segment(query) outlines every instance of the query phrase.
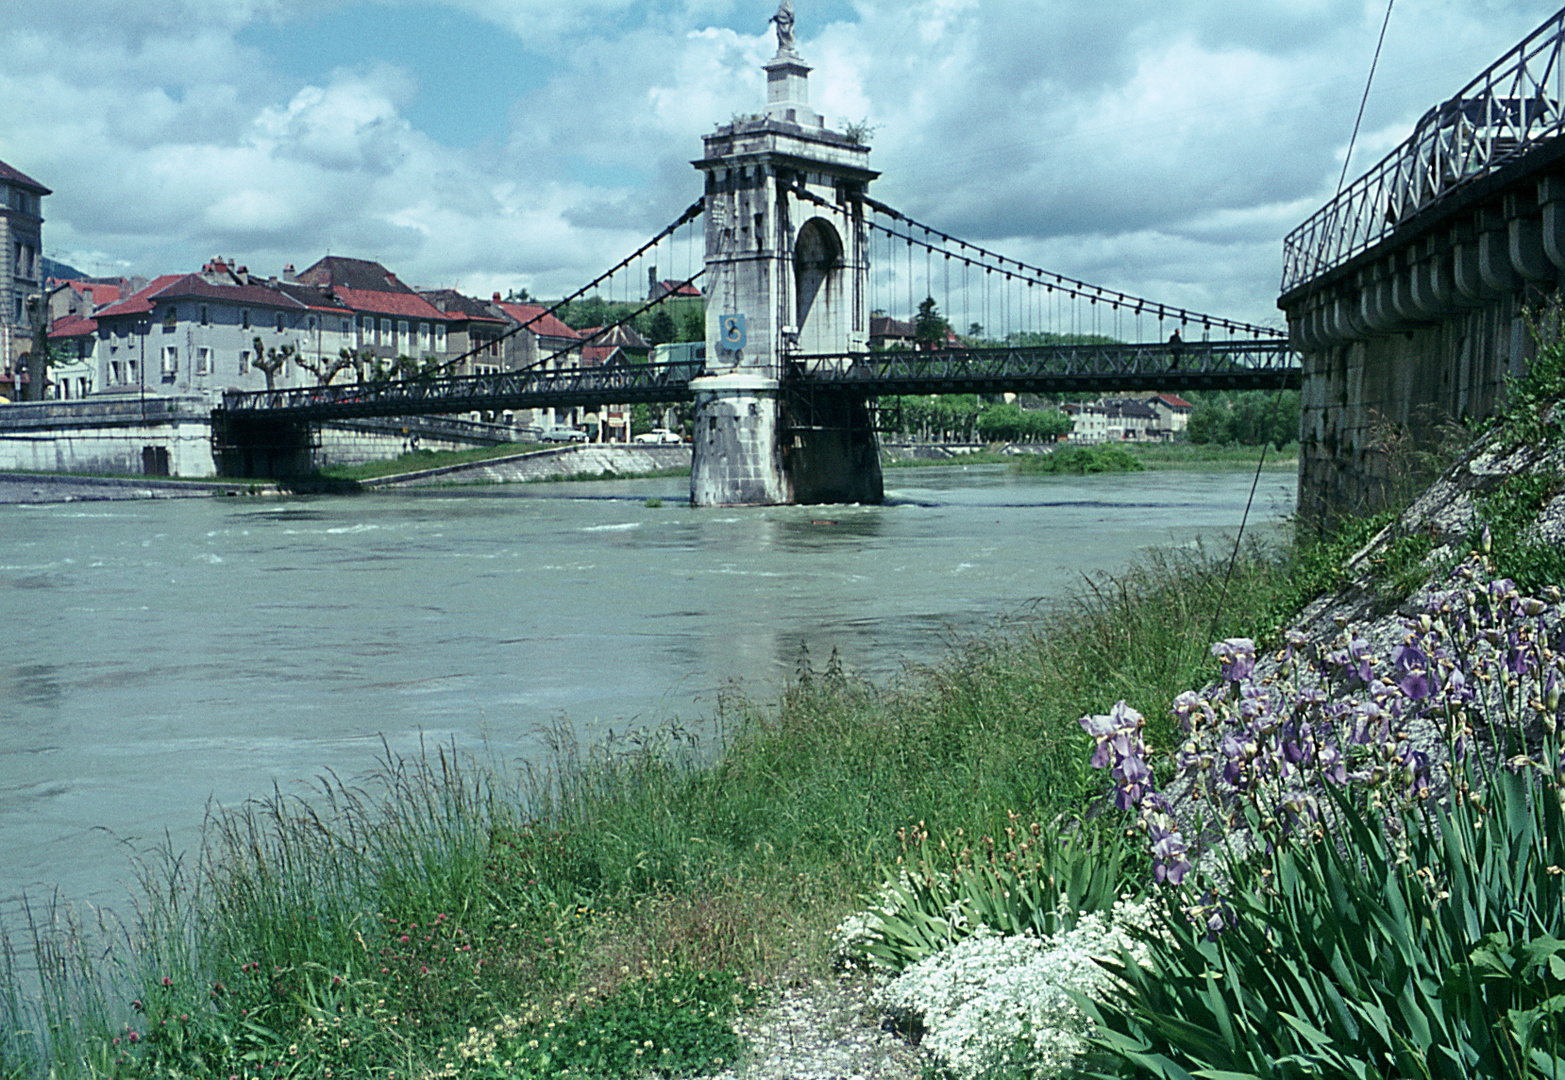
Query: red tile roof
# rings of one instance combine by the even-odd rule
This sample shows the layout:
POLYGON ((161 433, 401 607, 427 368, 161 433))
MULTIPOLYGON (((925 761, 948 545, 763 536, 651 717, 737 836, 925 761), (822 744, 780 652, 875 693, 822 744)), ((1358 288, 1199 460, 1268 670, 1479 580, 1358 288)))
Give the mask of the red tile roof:
POLYGON ((297 275, 297 281, 302 284, 367 291, 383 291, 409 293, 414 291, 398 279, 396 275, 375 261, 328 255, 297 275))
POLYGON ((153 298, 186 275, 161 275, 129 297, 123 299, 106 309, 96 313, 98 317, 106 317, 149 312, 153 309, 153 298))
POLYGON ((441 322, 452 321, 452 317, 442 312, 416 293, 351 288, 338 285, 332 289, 336 298, 353 311, 381 315, 387 315, 441 322))
POLYGON ((98 324, 96 320, 75 315, 69 315, 56 320, 50 330, 49 337, 54 338, 78 337, 96 333, 98 324))
POLYGON ((576 339, 581 336, 578 331, 571 328, 552 315, 537 319, 547 309, 541 305, 502 302, 497 305, 508 315, 519 323, 525 324, 532 320, 538 319, 527 328, 538 336, 572 339, 576 339))
POLYGON ((676 298, 699 298, 703 295, 700 288, 690 283, 684 283, 679 280, 670 279, 656 282, 652 291, 653 295, 648 299, 656 299, 670 295, 676 298))
POLYGON ((609 362, 618 353, 623 360, 623 350, 621 346, 615 345, 588 345, 581 348, 581 367, 597 367, 609 362))
POLYGON ((0 160, 0 179, 21 186, 29 188, 40 195, 47 195, 52 194, 51 190, 0 160))
POLYGON ((1155 396, 1155 399, 1162 401, 1172 407, 1177 408, 1194 408, 1193 404, 1175 394, 1160 394, 1155 396))
POLYGON ((92 292, 94 306, 99 307, 117 302, 121 297, 120 285, 73 279, 50 279, 55 286, 69 286, 78 293, 92 292))
POLYGON ((299 310, 306 306, 297 300, 263 284, 233 285, 214 284, 199 274, 162 275, 132 296, 96 313, 99 318, 149 312, 158 300, 206 299, 253 306, 299 310))

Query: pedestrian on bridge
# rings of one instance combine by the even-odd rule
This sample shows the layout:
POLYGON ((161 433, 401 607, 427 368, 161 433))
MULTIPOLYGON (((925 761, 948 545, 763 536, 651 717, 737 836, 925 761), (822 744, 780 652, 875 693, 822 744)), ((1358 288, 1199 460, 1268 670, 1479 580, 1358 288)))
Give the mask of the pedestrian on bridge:
POLYGON ((1179 329, 1176 327, 1170 337, 1168 343, 1171 356, 1170 370, 1178 370, 1181 362, 1184 344, 1179 329))

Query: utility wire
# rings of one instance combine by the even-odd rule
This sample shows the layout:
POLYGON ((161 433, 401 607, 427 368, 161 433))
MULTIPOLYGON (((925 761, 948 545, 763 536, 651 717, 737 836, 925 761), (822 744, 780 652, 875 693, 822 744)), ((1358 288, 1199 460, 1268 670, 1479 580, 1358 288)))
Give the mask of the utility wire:
MULTIPOLYGON (((1269 434, 1263 433, 1260 456, 1223 581, 1223 585, 1207 637, 1214 637, 1225 606, 1231 579, 1270 441, 1269 434)), ((1335 199, 1341 195, 1385 38, 1395 0, 1389 0, 1350 140, 1339 177, 1335 199)), ((1268 429, 1280 400, 1283 389, 1280 385, 1266 417, 1268 429)))

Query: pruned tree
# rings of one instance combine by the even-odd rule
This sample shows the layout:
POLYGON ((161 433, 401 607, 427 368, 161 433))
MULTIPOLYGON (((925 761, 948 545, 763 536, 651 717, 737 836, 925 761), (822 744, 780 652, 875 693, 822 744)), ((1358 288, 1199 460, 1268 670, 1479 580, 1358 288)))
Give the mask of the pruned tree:
POLYGON ((302 353, 297 354, 296 361, 301 367, 315 375, 318 385, 323 386, 329 385, 338 373, 357 366, 358 358, 350 349, 344 347, 339 350, 338 356, 329 359, 323 355, 311 358, 302 353))
POLYGON ((22 400, 41 401, 45 399, 47 390, 47 371, 52 358, 49 340, 49 324, 47 300, 42 296, 29 297, 27 306, 33 327, 33 344, 27 355, 28 384, 25 395, 19 395, 22 400))
POLYGON ((268 391, 275 389, 275 375, 283 370, 289 358, 295 355, 296 350, 293 345, 287 344, 267 349, 262 339, 258 336, 253 339, 255 354, 253 364, 265 374, 268 391))

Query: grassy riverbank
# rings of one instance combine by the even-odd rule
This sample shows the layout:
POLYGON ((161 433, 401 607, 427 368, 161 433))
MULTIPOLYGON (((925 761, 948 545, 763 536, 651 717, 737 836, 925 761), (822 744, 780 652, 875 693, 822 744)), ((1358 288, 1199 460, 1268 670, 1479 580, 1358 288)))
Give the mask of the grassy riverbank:
POLYGON ((610 1077, 629 1067, 616 1056, 630 1033, 679 1054, 682 1069, 734 1054, 730 1036, 688 1014, 688 997, 709 984, 743 995, 826 965, 828 932, 898 856, 897 830, 921 820, 944 831, 1002 829, 1011 812, 1042 821, 1078 807, 1091 789, 1077 717, 1128 697, 1150 712, 1207 675, 1209 637, 1266 631, 1299 590, 1300 562, 1254 551, 1240 561, 1224 596, 1223 565, 1200 554, 1166 554, 1118 577, 1101 579, 1058 607, 956 647, 944 662, 876 687, 832 667, 804 673, 779 703, 724 701, 721 746, 698 746, 675 730, 650 733, 601 748, 578 748, 562 735, 547 768, 521 773, 436 753, 421 762, 386 762, 370 784, 324 788, 311 800, 277 798, 213 818, 200 864, 151 861, 146 901, 129 933, 92 945, 63 923, 32 928, 53 961, 43 1005, 0 991, 0 1076, 320 1076, 418 1075, 456 1061, 469 1028, 510 1022, 513 1048, 570 1026, 582 1045, 558 1046, 546 1070, 610 1077))

